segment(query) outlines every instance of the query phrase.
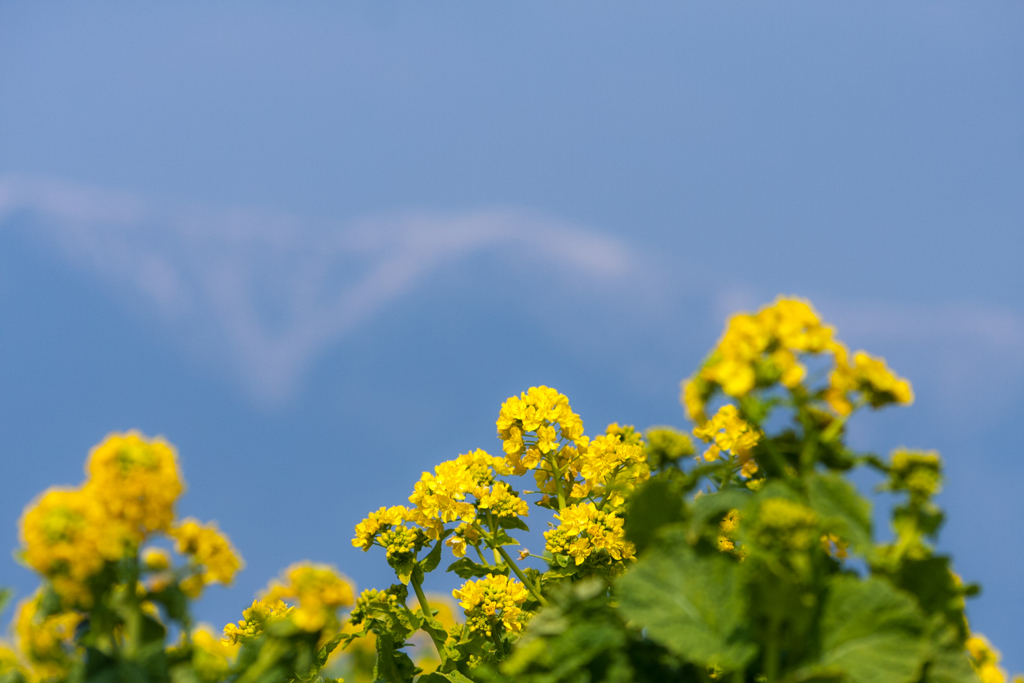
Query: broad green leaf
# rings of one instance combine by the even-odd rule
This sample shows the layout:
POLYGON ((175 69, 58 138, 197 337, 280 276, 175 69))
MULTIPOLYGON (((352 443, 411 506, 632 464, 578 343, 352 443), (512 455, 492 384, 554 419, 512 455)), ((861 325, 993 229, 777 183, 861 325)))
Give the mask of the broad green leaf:
POLYGON ((636 547, 638 551, 643 551, 659 530, 666 525, 681 521, 684 517, 684 512, 682 498, 672 483, 662 479, 653 479, 631 498, 625 524, 625 532, 627 537, 636 547))
POLYGON ((887 581, 877 578, 862 580, 854 576, 840 575, 832 579, 829 593, 826 599, 821 620, 822 648, 820 666, 843 671, 849 683, 912 683, 919 679, 928 648, 924 633, 924 620, 912 597, 894 587, 887 581))
POLYGON ((521 518, 513 516, 514 517, 502 517, 497 519, 499 526, 504 529, 515 529, 529 532, 529 528, 521 518))
POLYGON ((751 501, 752 497, 751 493, 733 489, 727 489, 723 491, 701 496, 694 501, 691 517, 688 523, 687 543, 695 544, 706 531, 706 526, 710 520, 723 516, 732 509, 741 509, 751 501))
POLYGON ((741 669, 753 658, 758 648, 743 637, 745 611, 743 591, 735 560, 720 554, 701 556, 677 537, 651 549, 618 584, 616 592, 620 601, 620 610, 627 618, 646 630, 651 639, 662 644, 692 663, 701 666, 717 665, 727 670, 741 669))
POLYGON ((930 652, 925 669, 924 683, 980 683, 980 679, 969 659, 965 646, 966 634, 940 614, 932 614, 930 621, 930 652))
POLYGON ((492 575, 503 574, 507 574, 507 569, 503 570, 493 567, 488 567, 473 561, 467 557, 463 557, 448 566, 445 572, 455 572, 460 578, 467 579, 492 575))
POLYGON ((424 559, 419 562, 421 568, 424 573, 428 573, 434 570, 439 564, 444 545, 444 540, 454 531, 449 529, 444 531, 435 542, 429 554, 424 559))
POLYGON ((957 630, 961 642, 968 636, 964 616, 964 606, 963 597, 965 590, 956 580, 950 566, 950 558, 943 556, 935 556, 918 560, 903 559, 899 568, 891 578, 896 585, 916 596, 922 609, 928 614, 942 614, 950 626, 957 630))
POLYGON ((807 489, 810 506, 817 512, 824 528, 849 543, 858 554, 869 557, 872 552, 871 505, 869 501, 859 494, 855 487, 839 475, 827 474, 813 474, 808 477, 807 489))

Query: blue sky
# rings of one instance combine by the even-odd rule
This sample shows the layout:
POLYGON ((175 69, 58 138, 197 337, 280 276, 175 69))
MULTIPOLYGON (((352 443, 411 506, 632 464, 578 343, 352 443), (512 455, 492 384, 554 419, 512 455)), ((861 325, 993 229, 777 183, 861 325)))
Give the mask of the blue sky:
MULTIPOLYGON (((16 520, 33 495, 51 484, 79 482, 86 452, 108 432, 135 427, 177 443, 189 488, 180 513, 218 520, 248 561, 233 590, 212 590, 198 611, 217 625, 233 618, 266 580, 297 558, 334 562, 364 587, 387 583, 382 558, 350 548, 351 528, 371 508, 403 501, 420 471, 475 447, 497 449, 493 423, 501 400, 532 385, 549 384, 566 393, 592 433, 608 422, 684 425, 677 386, 713 344, 728 312, 760 305, 781 292, 809 297, 849 344, 882 355, 916 386, 915 406, 866 416, 852 426, 856 445, 882 452, 901 445, 942 450, 949 476, 943 499, 950 516, 941 541, 965 578, 985 587, 969 608, 973 625, 1002 647, 1009 668, 1024 670, 1024 590, 1017 576, 1024 561, 1024 469, 1019 436, 1024 372, 1024 8, 1018 2, 931 2, 619 3, 182 3, 0 4, 0 547, 16 547, 16 520)), ((0 563, 0 583, 30 591, 32 576, 10 560, 0 563)))

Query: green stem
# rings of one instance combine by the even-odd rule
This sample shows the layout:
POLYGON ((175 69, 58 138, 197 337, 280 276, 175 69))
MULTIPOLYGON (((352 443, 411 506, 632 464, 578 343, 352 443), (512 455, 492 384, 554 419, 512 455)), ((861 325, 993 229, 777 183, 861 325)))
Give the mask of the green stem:
POLYGON ((519 568, 502 546, 495 548, 501 555, 506 563, 527 588, 537 601, 544 606, 548 604, 544 597, 538 591, 533 584, 519 568))
POLYGON ((565 498, 563 492, 561 478, 561 473, 556 463, 556 451, 551 451, 548 455, 549 462, 551 465, 554 477, 559 510, 560 514, 564 510, 565 506, 565 498))
POLYGON ((473 547, 477 553, 479 558, 484 566, 491 567, 490 563, 488 562, 483 554, 481 549, 479 545, 474 545, 473 547))
MULTIPOLYGON (((433 619, 433 614, 426 597, 422 589, 422 580, 416 576, 416 572, 414 572, 411 578, 411 582, 413 586, 422 611, 425 617, 429 619, 433 619)), ((427 632, 436 648, 442 664, 446 663, 446 656, 443 648, 444 643, 437 638, 433 633, 427 632)))

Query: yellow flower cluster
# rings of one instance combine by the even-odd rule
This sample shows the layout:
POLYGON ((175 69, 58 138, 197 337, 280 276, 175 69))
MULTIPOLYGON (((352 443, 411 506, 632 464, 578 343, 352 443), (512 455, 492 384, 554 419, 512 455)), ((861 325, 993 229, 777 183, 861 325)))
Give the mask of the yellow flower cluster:
POLYGON ((774 303, 761 309, 755 314, 738 314, 729 319, 726 330, 709 359, 693 378, 684 384, 683 401, 691 418, 699 423, 704 421, 704 405, 714 387, 719 386, 726 395, 741 397, 750 392, 759 382, 766 383, 777 381, 790 388, 797 386, 806 375, 806 368, 797 358, 797 353, 819 353, 828 349, 832 342, 833 328, 822 324, 810 304, 802 300, 779 297, 774 303))
POLYGON ((13 680, 19 680, 14 677, 20 674, 24 679, 26 672, 17 651, 7 642, 0 640, 0 677, 7 677, 10 673, 13 680))
POLYGON ((86 584, 89 578, 100 570, 106 562, 118 559, 124 551, 126 539, 123 526, 107 517, 105 509, 99 501, 81 489, 50 488, 26 509, 20 523, 21 539, 24 548, 22 557, 28 565, 49 579, 67 606, 91 606, 92 596, 86 584))
POLYGON ((557 449, 561 440, 572 442, 579 448, 585 448, 588 442, 580 417, 572 411, 566 396, 548 386, 532 387, 518 397, 514 396, 503 402, 496 425, 499 437, 503 442, 503 449, 515 474, 520 476, 537 465, 545 455, 557 449), (531 440, 527 435, 531 433, 535 435, 531 440))
POLYGON ((529 516, 529 509, 527 503, 516 495, 508 484, 503 482, 497 482, 480 498, 478 504, 481 509, 487 510, 497 517, 529 516))
POLYGON ((736 509, 731 509, 720 523, 720 533, 718 539, 718 549, 723 552, 732 551, 735 547, 735 538, 739 527, 740 517, 740 512, 736 509))
POLYGON ((711 444, 703 454, 704 460, 710 462, 723 457, 723 453, 736 455, 742 466, 741 471, 742 476, 751 477, 757 470, 757 464, 751 457, 751 451, 760 439, 760 433, 740 417, 738 409, 733 404, 726 404, 720 408, 712 418, 692 431, 696 437, 711 444))
POLYGON ((410 515, 410 510, 404 506, 393 506, 389 508, 381 507, 376 512, 372 512, 355 527, 356 535, 352 542, 353 546, 367 551, 375 542, 379 534, 392 526, 401 525, 410 515))
POLYGON ((869 404, 876 408, 891 403, 912 403, 913 395, 909 382, 893 374, 882 359, 877 359, 860 350, 851 359, 847 348, 834 337, 834 327, 823 324, 809 303, 800 299, 779 297, 773 304, 763 307, 755 314, 739 314, 730 318, 725 331, 714 350, 697 374, 683 383, 682 401, 691 419, 698 423, 704 423, 706 403, 717 388, 735 398, 743 397, 756 387, 769 386, 777 382, 790 389, 797 387, 806 375, 806 367, 799 361, 799 354, 833 353, 836 362, 823 397, 836 413, 847 416, 853 409, 853 394, 859 392, 869 404))
POLYGON ((611 560, 618 561, 633 559, 635 552, 633 544, 626 540, 623 529, 623 519, 616 514, 599 510, 594 503, 588 502, 569 506, 555 517, 561 522, 558 527, 545 532, 546 548, 550 553, 566 555, 572 558, 576 565, 581 565, 589 558, 593 558, 599 564, 609 564, 611 560))
POLYGON ((243 619, 234 624, 230 623, 226 625, 223 632, 225 642, 230 645, 237 644, 256 637, 264 631, 267 624, 284 618, 290 614, 294 609, 281 600, 264 598, 260 600, 254 600, 251 606, 243 611, 243 619))
POLYGON ((913 402, 913 391, 908 381, 895 375, 888 367, 883 359, 875 358, 863 351, 857 351, 853 356, 853 363, 849 362, 847 349, 839 344, 834 344, 833 349, 836 359, 836 365, 830 376, 830 385, 826 391, 825 397, 831 407, 841 415, 848 415, 853 409, 851 394, 861 392, 867 402, 875 408, 891 403, 909 404, 913 402))
POLYGON ((85 490, 105 506, 110 518, 123 521, 137 543, 149 533, 168 530, 174 518, 174 503, 182 491, 183 487, 174 449, 160 437, 148 441, 138 432, 133 431, 125 434, 112 434, 91 452, 86 469, 89 476, 85 490))
POLYGON ((148 440, 136 431, 123 434, 112 434, 91 451, 86 468, 88 478, 80 488, 51 488, 27 507, 21 521, 21 538, 25 562, 50 580, 66 606, 90 607, 93 599, 87 581, 102 569, 105 563, 132 552, 152 533, 169 531, 174 518, 174 505, 183 488, 174 449, 162 439, 148 440))
POLYGON ((83 616, 76 612, 62 612, 44 617, 39 610, 39 602, 41 595, 38 591, 34 596, 23 601, 19 604, 15 619, 16 642, 19 650, 24 654, 35 677, 42 680, 62 678, 70 672, 74 651, 74 633, 83 616))
POLYGON ((283 574, 285 582, 272 581, 263 600, 270 603, 281 600, 292 600, 298 603, 291 617, 297 627, 308 632, 318 631, 335 619, 336 610, 341 607, 351 606, 354 601, 354 591, 352 583, 331 566, 303 562, 291 565, 283 574))
POLYGON ((574 482, 570 497, 578 499, 594 496, 607 496, 606 504, 615 509, 624 503, 625 495, 651 476, 642 443, 637 437, 632 444, 625 442, 620 434, 616 433, 619 429, 618 424, 611 424, 605 435, 595 437, 588 445, 582 457, 570 465, 570 474, 582 476, 583 482, 574 482))
POLYGON ((424 471, 408 500, 417 508, 413 519, 427 528, 427 534, 436 539, 441 525, 457 520, 472 522, 476 515, 474 504, 466 501, 467 495, 472 494, 479 500, 487 494, 489 486, 493 483, 495 472, 506 475, 509 471, 502 458, 493 457, 481 449, 461 455, 456 459, 444 462, 437 466, 433 474, 424 471))
POLYGON ((524 585, 512 578, 500 575, 492 575, 476 581, 468 581, 459 589, 453 590, 453 596, 458 600, 467 617, 467 625, 471 630, 481 632, 490 637, 499 623, 503 624, 506 631, 521 632, 532 613, 522 611, 521 606, 527 599, 529 594, 524 585))
POLYGON ((193 654, 192 659, 195 672, 202 683, 217 683, 224 680, 230 672, 232 662, 237 655, 239 648, 236 642, 227 641, 217 637, 209 626, 205 624, 200 624, 193 630, 192 635, 193 654))
POLYGON ((942 461, 937 451, 920 451, 905 449, 897 449, 892 453, 890 474, 891 482, 889 486, 910 492, 912 500, 922 500, 938 493, 941 489, 941 475, 942 461))
POLYGON ((818 516, 812 509, 800 503, 782 498, 768 498, 761 503, 757 520, 760 544, 767 547, 778 546, 797 551, 808 550, 819 535, 815 533, 818 523, 818 516))
POLYGON ((1007 674, 999 665, 1001 655, 982 634, 972 634, 965 644, 972 660, 972 664, 982 683, 1006 683, 1007 674))
POLYGON ((170 530, 168 535, 176 540, 176 550, 180 553, 189 555, 196 564, 203 567, 203 571, 182 582, 181 587, 190 597, 197 598, 205 586, 214 583, 229 585, 243 564, 240 557, 226 536, 219 531, 215 523, 203 525, 193 518, 187 518, 170 530))

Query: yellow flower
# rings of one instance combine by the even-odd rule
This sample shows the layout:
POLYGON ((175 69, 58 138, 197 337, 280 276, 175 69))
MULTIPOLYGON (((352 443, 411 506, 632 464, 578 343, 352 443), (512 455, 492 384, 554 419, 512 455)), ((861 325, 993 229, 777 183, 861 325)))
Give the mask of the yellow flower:
POLYGON ((215 523, 203 525, 193 518, 187 518, 170 530, 169 535, 177 541, 176 548, 179 553, 190 555, 195 563, 203 567, 202 573, 198 575, 201 581, 188 584, 192 591, 203 586, 213 583, 229 585, 244 563, 226 536, 219 531, 215 523))
POLYGON ((151 571, 163 571, 168 569, 171 565, 171 559, 170 554, 165 548, 151 547, 145 549, 142 554, 142 561, 144 566, 151 571))
POLYGON ((127 531, 122 523, 108 518, 102 503, 81 489, 51 488, 26 508, 20 523, 24 559, 27 564, 48 578, 66 605, 89 607, 93 598, 85 583, 90 577, 100 571, 106 562, 119 559, 124 551, 127 531))
POLYGON ((522 610, 521 605, 526 602, 529 595, 524 585, 512 578, 499 575, 492 575, 476 581, 469 580, 459 589, 453 590, 453 595, 463 608, 467 618, 467 625, 471 630, 481 632, 490 637, 499 623, 508 631, 516 633, 521 632, 531 614, 522 610))
POLYGON ((529 516, 529 509, 527 503, 516 495, 508 484, 503 482, 496 482, 491 489, 480 498, 478 505, 482 509, 491 511, 497 517, 529 516))
POLYGON ((914 396, 909 381, 899 377, 890 370, 883 359, 873 357, 863 351, 856 351, 851 364, 846 349, 840 344, 834 344, 830 347, 835 355, 835 366, 830 376, 829 385, 825 393, 825 399, 838 414, 847 415, 853 410, 852 395, 859 392, 872 407, 878 408, 890 403, 909 404, 913 402, 914 396))
POLYGON ((168 531, 174 517, 174 504, 183 488, 174 448, 161 438, 148 439, 134 431, 124 434, 113 434, 91 451, 86 468, 89 477, 84 489, 103 505, 111 518, 124 521, 137 543, 153 531, 168 531))
POLYGON ((285 581, 271 581, 264 600, 271 602, 278 600, 295 600, 298 604, 291 617, 296 626, 305 631, 314 632, 323 629, 326 624, 336 621, 335 614, 338 608, 350 606, 354 603, 354 591, 352 583, 332 566, 303 562, 291 565, 283 574, 285 581))
POLYGON ((33 597, 25 600, 19 604, 15 618, 16 640, 19 648, 30 664, 32 670, 41 679, 56 679, 65 677, 70 671, 76 651, 74 640, 75 630, 83 617, 78 612, 64 612, 44 617, 39 612, 39 602, 41 595, 38 591, 33 597))
POLYGON ((737 314, 728 321, 726 329, 713 352, 694 378, 684 384, 682 399, 690 418, 699 424, 704 420, 704 405, 717 386, 727 395, 740 398, 758 386, 767 386, 778 381, 791 390, 799 385, 806 374, 806 369, 798 359, 798 354, 805 353, 817 354, 828 350, 834 331, 830 326, 824 325, 808 302, 797 299, 779 297, 773 304, 763 307, 755 314, 737 314))
POLYGON ((236 624, 232 623, 227 624, 224 629, 224 641, 229 645, 234 645, 256 637, 265 630, 267 624, 287 617, 295 609, 279 599, 264 599, 260 600, 254 600, 251 606, 243 611, 243 619, 236 624))
POLYGON ((225 679, 230 671, 232 663, 239 649, 237 642, 229 642, 216 637, 208 624, 200 624, 192 631, 192 639, 193 651, 192 660, 194 669, 200 681, 204 683, 217 683, 225 679))
POLYGON ((16 650, 10 644, 3 640, 0 640, 0 677, 4 677, 8 674, 19 674, 23 677, 27 677, 28 673, 25 668, 16 650))
POLYGON ((712 444, 703 455, 704 461, 713 461, 721 457, 723 452, 735 454, 744 466, 743 474, 748 477, 756 471, 756 463, 750 467, 746 466, 750 459, 751 451, 760 439, 760 434, 748 423, 741 418, 736 407, 731 404, 726 404, 709 420, 693 430, 694 436, 712 444))
POLYGON ((568 506, 555 517, 561 522, 558 527, 545 532, 546 547, 549 552, 570 556, 578 567, 590 558, 595 565, 612 567, 615 572, 619 562, 633 559, 635 554, 635 546, 624 538, 623 519, 614 513, 598 510, 594 503, 587 502, 568 506))
POLYGON ((617 431, 610 426, 607 434, 592 439, 587 448, 565 468, 569 474, 582 476, 583 482, 574 484, 571 490, 571 497, 577 499, 588 497, 597 498, 607 498, 604 504, 612 510, 624 504, 626 494, 651 477, 644 448, 639 438, 633 439, 636 443, 625 443, 617 431))
POLYGON ((983 683, 1006 683, 1006 672, 998 665, 1001 658, 1000 654, 982 634, 972 634, 966 643, 966 647, 971 657, 974 668, 983 683))
POLYGON ((409 510, 404 506, 393 506, 389 508, 381 507, 376 512, 372 512, 361 522, 355 526, 356 535, 352 542, 353 546, 367 551, 373 544, 380 532, 391 526, 400 524, 409 518, 409 510))
POLYGON ((468 545, 475 545, 479 542, 481 535, 476 526, 471 524, 463 523, 456 528, 455 533, 447 539, 446 545, 452 549, 453 553, 456 557, 462 557, 465 555, 468 545))
POLYGON ((581 418, 572 411, 566 396, 549 387, 541 386, 532 388, 518 396, 512 396, 503 403, 496 423, 498 434, 502 441, 508 464, 517 476, 536 466, 541 456, 558 448, 559 441, 563 439, 574 443, 578 447, 585 447, 587 443, 581 418), (521 457, 531 449, 524 438, 530 431, 536 435, 535 447, 537 454, 528 458, 521 457))
POLYGON ((425 520, 438 520, 443 523, 455 521, 472 522, 477 514, 473 504, 466 501, 467 495, 472 493, 480 499, 494 480, 495 472, 502 474, 509 472, 504 460, 490 455, 482 450, 478 450, 460 455, 457 459, 439 464, 433 474, 424 471, 409 500, 416 508, 419 515, 425 520))

